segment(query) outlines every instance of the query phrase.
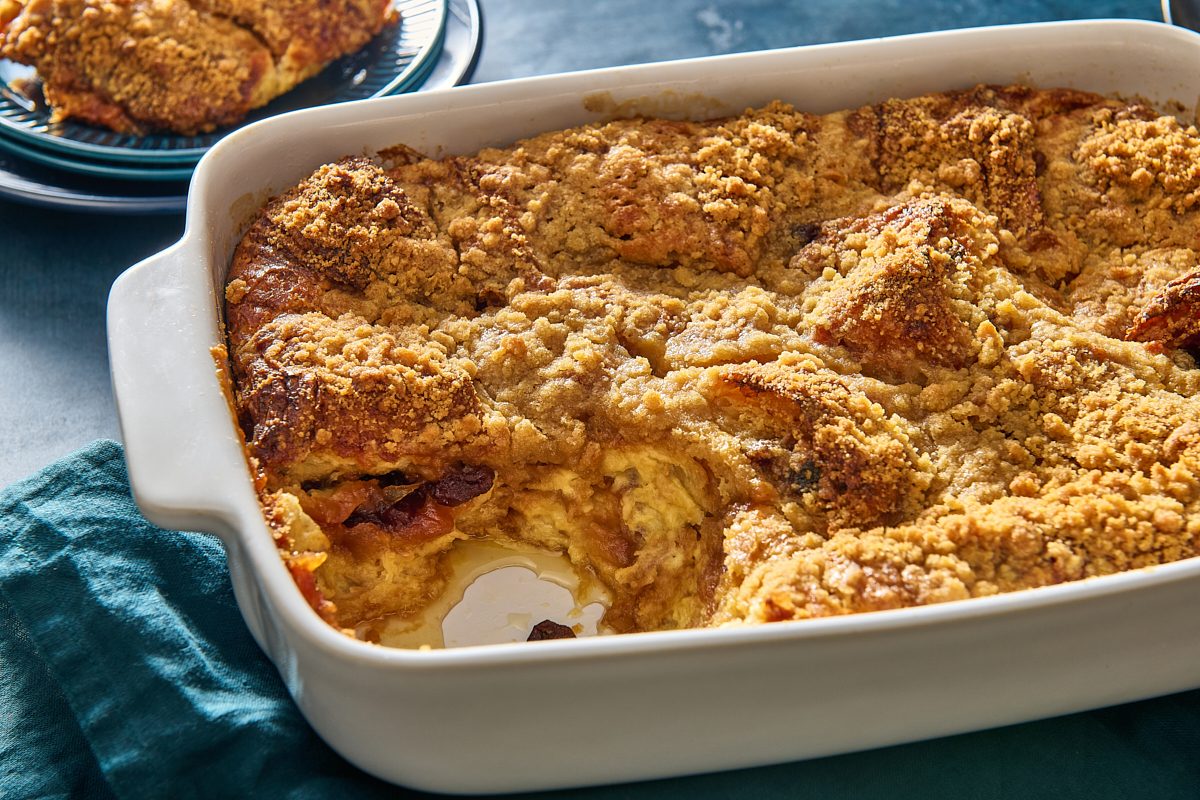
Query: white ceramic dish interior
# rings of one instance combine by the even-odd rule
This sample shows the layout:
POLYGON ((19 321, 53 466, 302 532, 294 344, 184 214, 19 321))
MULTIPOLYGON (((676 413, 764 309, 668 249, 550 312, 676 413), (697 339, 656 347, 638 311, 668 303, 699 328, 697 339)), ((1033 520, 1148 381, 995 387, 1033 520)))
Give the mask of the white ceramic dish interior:
POLYGON ((1200 686, 1200 559, 1060 586, 950 604, 742 629, 699 630, 418 652, 375 647, 346 638, 321 622, 305 603, 283 566, 265 529, 209 351, 220 342, 219 290, 242 227, 267 197, 297 182, 322 162, 403 142, 431 154, 463 153, 535 133, 635 111, 673 116, 718 116, 778 98, 817 114, 898 96, 990 83, 1027 82, 1193 103, 1200 94, 1200 35, 1154 23, 1098 20, 958 31, 596 71, 475 86, 297 112, 234 132, 204 157, 191 184, 186 234, 178 244, 129 270, 114 284, 108 313, 112 370, 133 489, 144 515, 163 527, 212 531, 223 539, 241 612, 310 722, 333 747, 363 768, 394 783, 457 793, 514 791, 632 780, 801 759, 1018 722, 1200 686))

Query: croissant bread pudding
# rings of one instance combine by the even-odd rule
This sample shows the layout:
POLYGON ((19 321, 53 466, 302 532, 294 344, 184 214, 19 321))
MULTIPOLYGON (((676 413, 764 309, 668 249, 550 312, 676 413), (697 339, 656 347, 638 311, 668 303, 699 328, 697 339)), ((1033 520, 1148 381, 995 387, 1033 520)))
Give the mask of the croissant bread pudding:
POLYGON ((326 165, 264 208, 236 250, 225 296, 236 405, 265 513, 284 559, 308 601, 331 624, 377 642, 381 628, 415 619, 445 590, 448 558, 469 539, 560 553, 612 596, 603 624, 616 633, 790 620, 951 601, 1082 579, 1200 555, 1200 132, 1144 105, 1071 90, 1011 86, 952 91, 815 117, 780 103, 705 123, 632 118, 542 134, 506 148, 432 161, 399 147, 381 164, 357 157, 326 165))
POLYGON ((36 67, 56 120, 71 118, 136 135, 160 129, 190 135, 238 122, 251 110, 290 90, 338 57, 360 49, 394 17, 389 0, 0 0, 0 57, 36 67))

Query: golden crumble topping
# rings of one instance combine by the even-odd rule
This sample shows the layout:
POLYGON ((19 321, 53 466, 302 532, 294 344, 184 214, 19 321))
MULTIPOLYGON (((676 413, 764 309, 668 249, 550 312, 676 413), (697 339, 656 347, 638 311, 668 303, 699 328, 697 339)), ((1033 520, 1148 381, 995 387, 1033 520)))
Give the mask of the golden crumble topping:
POLYGON ((0 57, 36 67, 56 119, 74 118, 128 133, 167 130, 190 135, 230 124, 315 74, 331 60, 364 46, 392 16, 389 0, 273 0, 264 3, 247 0, 5 0, 0 11, 0 57))
POLYGON ((1117 114, 1107 109, 1096 115, 1097 128, 1079 144, 1077 159, 1091 171, 1098 185, 1106 192, 1118 187, 1134 199, 1143 201, 1153 197, 1157 206, 1165 206, 1177 212, 1186 212, 1196 205, 1200 191, 1200 136, 1194 128, 1184 128, 1173 116, 1144 119, 1117 114))
POLYGON ((359 158, 324 166, 264 209, 236 251, 225 298, 238 410, 281 552, 311 604, 331 622, 370 638, 376 621, 416 616, 444 587, 444 561, 462 540, 485 539, 561 552, 613 595, 605 623, 617 632, 797 619, 969 598, 1100 575, 1200 555, 1200 293, 1197 131, 1140 106, 1071 90, 979 87, 813 117, 781 103, 714 121, 622 120, 543 134, 504 148, 434 161, 397 147, 386 164, 359 158))

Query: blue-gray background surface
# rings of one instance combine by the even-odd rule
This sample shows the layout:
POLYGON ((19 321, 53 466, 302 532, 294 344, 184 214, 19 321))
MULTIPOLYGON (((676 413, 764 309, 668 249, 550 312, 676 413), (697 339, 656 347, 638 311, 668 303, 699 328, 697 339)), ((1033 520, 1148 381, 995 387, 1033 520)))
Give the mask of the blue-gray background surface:
MULTIPOLYGON (((0 201, 0 487, 93 439, 119 437, 109 382, 104 330, 104 308, 109 285, 122 270, 173 242, 182 233, 182 217, 99 217, 30 208, 0 201)), ((573 70, 968 26, 1096 17, 1159 18, 1159 4, 1153 0, 1123 2, 935 1, 788 2, 757 0, 481 0, 485 19, 485 42, 474 79, 478 82, 573 70)))

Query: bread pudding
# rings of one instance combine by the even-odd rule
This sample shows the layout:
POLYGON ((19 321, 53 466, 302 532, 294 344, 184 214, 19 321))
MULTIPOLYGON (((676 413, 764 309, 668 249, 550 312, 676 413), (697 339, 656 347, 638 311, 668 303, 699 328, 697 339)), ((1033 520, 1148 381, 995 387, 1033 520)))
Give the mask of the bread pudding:
POLYGON ((781 103, 706 122, 632 118, 556 131, 472 155, 430 159, 406 148, 326 165, 264 207, 237 248, 224 293, 235 402, 267 522, 305 598, 331 624, 372 640, 382 620, 413 621, 445 591, 452 554, 473 540, 559 553, 611 595, 604 625, 625 632, 794 620, 951 601, 1073 581, 1200 555, 1200 132, 1143 104, 1071 90, 981 86, 815 116, 781 103))
POLYGON ((0 57, 36 67, 56 120, 71 118, 135 135, 162 129, 189 135, 231 124, 315 74, 333 59, 362 48, 394 15, 388 0, 7 0, 0 0, 0 57))

